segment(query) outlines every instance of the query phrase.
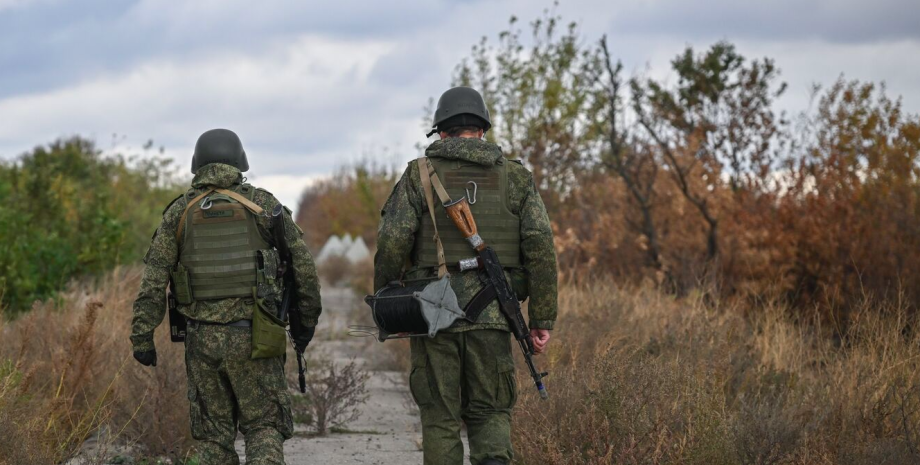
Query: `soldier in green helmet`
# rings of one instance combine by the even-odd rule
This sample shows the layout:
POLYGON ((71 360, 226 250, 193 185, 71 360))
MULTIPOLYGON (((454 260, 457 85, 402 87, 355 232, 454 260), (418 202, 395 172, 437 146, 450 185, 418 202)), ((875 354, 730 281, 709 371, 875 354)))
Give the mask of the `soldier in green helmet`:
MULTIPOLYGON (((519 300, 529 299, 529 324, 536 354, 545 351, 557 313, 557 273, 552 231, 548 215, 530 172, 521 163, 504 157, 499 146, 481 139, 492 123, 482 96, 473 88, 457 87, 444 92, 438 103, 431 134, 439 133, 441 139, 428 146, 424 158, 410 163, 384 206, 378 232, 378 248, 375 258, 375 289, 379 289, 394 281, 437 276, 447 271, 461 307, 467 307, 483 286, 475 271, 461 272, 457 262, 473 255, 473 250, 445 213, 442 204, 433 205, 434 216, 430 214, 423 180, 420 171, 438 180, 454 200, 467 196, 482 239, 494 248, 519 300), (431 162, 421 170, 419 164, 431 162)), ((483 465, 509 464, 513 457, 511 441, 511 411, 517 398, 509 327, 495 299, 490 300, 474 323, 461 319, 432 338, 418 336, 411 341, 410 388, 422 416, 424 464, 461 464, 464 453, 461 438, 461 422, 467 425, 471 463, 483 465)))
POLYGON ((285 322, 278 319, 283 289, 277 270, 283 265, 272 237, 283 237, 290 250, 295 285, 290 290, 295 305, 290 310, 291 335, 299 353, 310 343, 321 311, 320 290, 314 262, 288 209, 277 208, 280 202, 269 192, 247 184, 241 174, 250 168, 240 140, 231 130, 216 129, 205 132, 197 141, 191 169, 195 175, 190 189, 167 207, 144 260, 146 266, 138 296, 134 304, 131 339, 136 360, 146 366, 156 366, 157 356, 153 335, 167 308, 167 284, 178 304, 175 309, 188 320, 185 342, 192 435, 198 440, 202 465, 240 464, 233 444, 238 430, 245 436, 247 464, 284 464, 282 443, 293 436, 291 402, 284 373, 285 322), (284 214, 282 231, 274 231, 270 213, 284 214))

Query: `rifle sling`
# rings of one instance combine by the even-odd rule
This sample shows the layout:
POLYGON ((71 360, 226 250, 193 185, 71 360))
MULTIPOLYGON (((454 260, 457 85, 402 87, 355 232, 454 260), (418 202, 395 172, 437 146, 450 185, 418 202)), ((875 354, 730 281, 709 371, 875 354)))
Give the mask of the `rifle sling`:
MULTIPOLYGON (((426 157, 422 157, 417 160, 420 173, 420 177, 429 212, 434 226, 434 239, 437 247, 438 263, 438 277, 441 278, 447 274, 447 268, 445 255, 442 242, 437 231, 437 223, 434 210, 434 203, 432 189, 432 179, 429 163, 426 157)), ((438 179, 437 185, 439 188, 439 197, 444 189, 438 179)), ((433 177, 437 178, 436 172, 433 177)))
POLYGON ((497 292, 494 286, 490 284, 483 287, 468 303, 464 309, 467 320, 473 323, 477 322, 480 315, 489 305, 497 299, 497 292))

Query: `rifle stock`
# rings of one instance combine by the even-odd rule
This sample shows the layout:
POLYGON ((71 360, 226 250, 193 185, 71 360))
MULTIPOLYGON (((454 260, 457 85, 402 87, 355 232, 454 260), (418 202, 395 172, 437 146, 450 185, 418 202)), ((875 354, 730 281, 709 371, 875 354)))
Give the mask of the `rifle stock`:
POLYGON ((485 242, 481 238, 478 233, 478 229, 468 203, 466 197, 460 198, 460 200, 443 205, 449 217, 464 237, 477 252, 481 252, 486 246, 485 242))

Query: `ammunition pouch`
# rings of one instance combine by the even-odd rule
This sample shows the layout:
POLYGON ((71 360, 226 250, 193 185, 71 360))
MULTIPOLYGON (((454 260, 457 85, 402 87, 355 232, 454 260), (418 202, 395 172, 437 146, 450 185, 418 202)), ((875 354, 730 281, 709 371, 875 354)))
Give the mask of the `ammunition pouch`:
POLYGON ((180 263, 170 273, 174 295, 177 303, 181 305, 189 305, 193 303, 192 291, 190 286, 188 269, 180 263))
POLYGON ((287 322, 280 319, 277 315, 277 310, 280 298, 280 293, 276 281, 277 272, 280 261, 276 249, 259 250, 259 269, 257 275, 257 286, 254 290, 255 307, 253 311, 252 328, 252 349, 251 358, 255 359, 279 357, 285 354, 287 341, 286 330, 287 322))

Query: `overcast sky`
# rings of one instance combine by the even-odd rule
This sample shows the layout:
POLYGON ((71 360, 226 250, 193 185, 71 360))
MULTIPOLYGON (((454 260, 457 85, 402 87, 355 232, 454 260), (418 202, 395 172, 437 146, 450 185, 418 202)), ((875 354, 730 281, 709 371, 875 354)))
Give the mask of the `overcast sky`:
MULTIPOLYGON (((551 0, 457 1, 416 0, 311 2, 232 0, 135 1, 119 0, 0 0, 0 157, 11 158, 58 137, 77 134, 95 138, 103 149, 134 150, 150 138, 185 167, 198 134, 213 127, 227 127, 239 133, 250 157, 252 182, 273 191, 292 207, 309 180, 330 174, 336 166, 358 158, 375 156, 387 163, 402 163, 416 156, 415 144, 425 140, 420 121, 424 104, 447 88, 454 66, 484 34, 493 38, 513 14, 528 22, 552 4, 551 0)), ((890 94, 901 95, 907 111, 920 114, 920 3, 916 0, 777 0, 756 2, 723 0, 562 0, 556 11, 566 19, 580 22, 585 41, 594 41, 606 32, 611 40, 613 53, 623 60, 628 72, 668 77, 667 63, 688 44, 701 49, 723 38, 736 43, 744 56, 775 58, 790 89, 780 105, 792 112, 806 108, 811 82, 830 83, 840 76, 886 82, 890 94)))

